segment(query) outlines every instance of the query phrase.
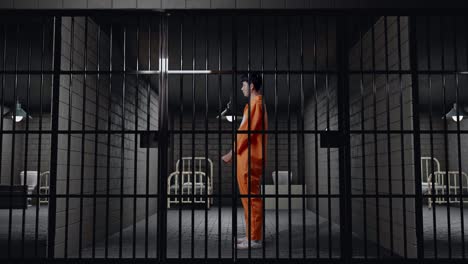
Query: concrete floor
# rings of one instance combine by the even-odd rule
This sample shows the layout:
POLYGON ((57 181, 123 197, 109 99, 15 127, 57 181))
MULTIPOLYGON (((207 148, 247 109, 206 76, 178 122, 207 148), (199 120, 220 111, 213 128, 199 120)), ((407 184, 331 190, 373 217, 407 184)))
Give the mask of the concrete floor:
MULTIPOLYGON (((10 249, 11 249, 10 253, 12 257, 18 257, 22 255, 29 257, 42 257, 46 256, 46 246, 48 222, 48 205, 42 205, 39 209, 39 215, 36 214, 36 206, 32 206, 25 210, 24 233, 23 230, 23 210, 19 209, 12 210, 11 241, 10 249), (36 250, 36 232, 38 237, 37 244, 37 253, 36 250), (36 231, 36 215, 38 220, 38 225, 36 231), (24 247, 24 253, 22 252, 24 247), (24 241, 23 238, 23 233, 24 235, 24 241)), ((10 210, 6 209, 0 209, 0 259, 8 256, 8 238, 10 226, 9 223, 10 210)))
MULTIPOLYGON (((424 237, 424 254, 426 258, 434 258, 436 255, 440 258, 449 258, 449 243, 452 249, 451 255, 455 258, 459 258, 463 256, 462 229, 462 219, 459 207, 449 207, 449 211, 447 211, 447 206, 443 205, 436 205, 433 209, 429 209, 425 206, 423 209, 424 237), (450 231, 449 228, 448 215, 450 215, 450 231), (434 224, 433 217, 435 214, 436 220, 434 224), (437 234, 434 241, 434 233, 437 234), (434 227, 436 228, 436 231, 434 232, 434 227), (449 238, 449 233, 450 235, 450 241, 449 238)), ((465 244, 465 258, 468 258, 468 206, 465 206, 463 212, 463 216, 465 244)))
MULTIPOLYGON (((193 233, 194 237, 193 252, 192 251, 192 211, 187 209, 181 210, 182 214, 181 232, 179 232, 179 209, 172 209, 168 211, 167 246, 167 256, 172 259, 180 256, 184 258, 205 258, 205 233, 207 238, 207 258, 233 258, 233 251, 231 243, 232 235, 232 209, 228 207, 221 208, 221 233, 218 229, 219 208, 214 207, 207 213, 208 233, 205 232, 205 211, 199 209, 194 211, 193 233), (179 251, 179 234, 181 235, 179 251)), ((328 221, 322 217, 318 216, 319 224, 317 229, 315 224, 317 215, 310 211, 306 211, 305 244, 307 258, 317 258, 316 238, 318 230, 319 240, 319 258, 338 258, 340 253, 340 242, 339 225, 331 224, 331 236, 329 236, 328 221), (331 240, 331 251, 329 247, 329 240, 331 240)), ((431 210, 426 207, 423 208, 424 238, 425 258, 435 258, 435 244, 437 247, 437 257, 449 257, 449 230, 447 218, 447 206, 439 205, 431 210), (436 217, 436 240, 434 240, 434 231, 433 216, 434 212, 436 217)), ((264 253, 266 258, 275 258, 277 253, 280 258, 289 257, 289 235, 288 210, 279 210, 278 233, 278 249, 276 231, 276 215, 274 210, 267 210, 265 217, 265 243, 264 249, 252 250, 251 257, 260 259, 264 253)), ((157 247, 156 241, 157 215, 151 215, 148 220, 148 233, 145 228, 146 220, 136 222, 136 238, 135 257, 146 257, 145 236, 148 236, 147 257, 155 258, 157 247)), ((292 210, 291 219, 291 257, 303 257, 303 243, 302 210, 292 210)), ((452 257, 457 258, 462 257, 462 245, 460 209, 456 207, 449 207, 452 257)), ((27 255, 34 256, 36 207, 32 206, 26 210, 25 238, 24 247, 27 255)), ((21 254, 22 244, 22 210, 13 210, 12 219, 12 257, 21 254)), ((39 211, 38 246, 38 256, 45 256, 45 244, 47 237, 47 206, 41 206, 39 211)), ((7 256, 9 210, 0 210, 0 258, 7 256)), ((131 258, 133 254, 133 225, 123 229, 121 257, 131 258)), ((108 238, 108 257, 113 258, 119 257, 119 239, 120 233, 116 233, 108 238)), ((238 236, 244 236, 244 223, 243 212, 240 207, 237 211, 237 226, 238 236)), ((463 217, 465 228, 465 251, 468 257, 468 208, 464 208, 463 217)), ((363 255, 362 241, 357 238, 353 238, 354 251, 352 255, 358 257, 363 255)), ((105 241, 101 240, 96 244, 95 257, 100 258, 105 257, 105 241)), ((377 245, 368 242, 368 253, 371 258, 376 251, 377 245)), ((92 257, 92 248, 88 247, 83 249, 82 253, 85 258, 92 257)), ((248 251, 236 251, 237 258, 248 258, 248 251)), ((382 256, 388 255, 388 251, 381 249, 382 256)))
MULTIPOLYGON (((206 253, 208 258, 233 258, 233 251, 231 241, 233 235, 232 230, 232 209, 228 207, 221 208, 221 233, 219 229, 218 219, 219 209, 214 207, 207 212, 208 232, 205 232, 205 210, 194 210, 194 221, 192 229, 192 210, 181 210, 181 229, 179 229, 179 209, 168 210, 167 247, 167 256, 172 259, 180 256, 184 258, 204 258, 206 253), (194 239, 192 252, 192 230, 194 239), (182 239, 179 240, 179 233, 182 239)), ((289 256, 288 210, 279 210, 278 219, 278 250, 276 246, 276 215, 274 210, 267 210, 265 217, 265 243, 264 249, 266 258, 275 258, 277 253, 282 258, 289 256)), ((330 238, 329 236, 327 220, 319 216, 319 240, 323 242, 319 246, 319 257, 328 258, 330 254, 334 258, 338 258, 340 253, 339 244, 339 225, 332 224, 330 238), (331 241, 331 251, 329 250, 328 243, 329 237, 331 241)), ((302 210, 292 210, 291 219, 291 256, 296 257, 302 257, 303 251, 302 241, 303 237, 302 210)), ((315 244, 316 238, 315 214, 306 210, 306 255, 309 259, 318 256, 315 244)), ((137 243, 135 253, 136 257, 145 257, 145 220, 137 222, 137 243)), ((122 257, 133 257, 133 226, 123 229, 123 240, 122 257)), ((148 257, 156 257, 156 215, 152 215, 148 223, 149 248, 148 257)), ((119 257, 119 232, 109 238, 109 257, 119 257)), ((239 208, 237 212, 237 236, 245 236, 243 211, 239 208)), ((104 257, 104 242, 100 242, 96 247, 96 257, 104 257)), ((263 258, 263 249, 251 250, 251 258, 263 258)), ((248 252, 237 250, 237 258, 248 258, 248 252)), ((83 252, 84 257, 91 257, 91 249, 87 248, 83 252)))

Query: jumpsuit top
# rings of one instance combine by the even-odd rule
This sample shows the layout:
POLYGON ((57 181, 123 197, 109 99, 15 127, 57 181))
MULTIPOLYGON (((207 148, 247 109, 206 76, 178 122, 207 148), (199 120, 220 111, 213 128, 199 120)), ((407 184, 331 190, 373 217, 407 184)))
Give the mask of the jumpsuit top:
POLYGON ((238 130, 245 133, 237 133, 237 146, 236 151, 238 162, 238 167, 243 168, 243 171, 247 172, 248 168, 248 163, 249 145, 250 145, 251 173, 252 176, 261 176, 262 172, 263 163, 266 159, 266 151, 267 139, 266 135, 259 133, 250 133, 250 144, 249 143, 249 134, 244 132, 249 131, 249 125, 248 121, 250 121, 250 131, 259 131, 268 129, 268 118, 266 108, 261 95, 257 95, 250 103, 250 119, 249 116, 249 104, 246 104, 243 113, 243 120, 238 130), (262 117, 263 115, 264 126, 262 126, 262 117))

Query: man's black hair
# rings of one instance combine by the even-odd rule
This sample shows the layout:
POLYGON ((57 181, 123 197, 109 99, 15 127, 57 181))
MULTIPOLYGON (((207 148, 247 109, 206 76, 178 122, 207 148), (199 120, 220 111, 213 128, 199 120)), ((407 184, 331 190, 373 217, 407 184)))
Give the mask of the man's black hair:
POLYGON ((243 74, 240 79, 241 83, 245 81, 246 82, 250 85, 251 84, 253 84, 256 91, 258 91, 261 89, 262 83, 262 79, 260 75, 256 73, 252 73, 251 72, 250 77, 246 74, 243 74))

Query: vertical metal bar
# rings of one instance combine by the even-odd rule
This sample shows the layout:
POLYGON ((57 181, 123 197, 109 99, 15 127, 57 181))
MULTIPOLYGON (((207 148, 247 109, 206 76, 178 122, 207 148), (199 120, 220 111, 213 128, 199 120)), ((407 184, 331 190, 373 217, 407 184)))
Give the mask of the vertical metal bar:
MULTIPOLYGON (((421 154, 420 151, 420 135, 419 112, 419 98, 418 71, 417 47, 416 30, 417 25, 414 16, 409 16, 409 33, 410 55, 410 65, 412 81, 413 119, 413 127, 414 157, 414 161, 420 161, 421 154)), ((414 166, 415 176, 415 186, 416 202, 415 200, 416 208, 416 227, 417 249, 417 257, 419 262, 423 260, 424 256, 423 233, 422 203, 421 178, 421 170, 420 166, 414 166)))
MULTIPOLYGON (((248 215, 247 219, 248 223, 246 223, 248 234, 246 234, 248 243, 248 259, 251 259, 251 244, 252 232, 251 227, 252 229, 251 222, 252 217, 251 206, 252 206, 251 195, 252 188, 251 183, 252 177, 251 172, 251 112, 251 95, 250 86, 251 82, 249 81, 249 85, 248 90, 249 91, 248 98, 248 111, 247 124, 248 128, 247 132, 248 142, 247 146, 248 156, 248 191, 247 195, 248 201, 248 215)), ((250 68, 251 60, 250 56, 251 36, 250 20, 250 16, 247 16, 247 40, 248 44, 247 51, 247 56, 248 62, 247 66, 249 79, 250 80, 252 76, 250 72, 250 68)))
POLYGON ((291 181, 290 177, 291 169, 291 82, 290 73, 291 69, 290 54, 290 36, 289 34, 291 21, 288 15, 287 20, 286 30, 287 29, 286 35, 287 49, 287 62, 288 72, 286 78, 287 78, 288 94, 288 99, 287 116, 288 114, 287 129, 288 133, 287 136, 288 148, 287 146, 288 152, 288 161, 287 159, 288 173, 287 177, 288 183, 288 245, 289 259, 293 258, 292 257, 292 241, 291 224, 292 220, 291 213, 292 215, 291 204, 291 181))
MULTIPOLYGON (((401 162, 402 188, 403 190, 403 227, 404 233, 403 231, 404 255, 405 260, 408 258, 407 225, 406 197, 406 185, 405 162, 404 139, 404 134, 402 133, 400 134, 401 162)), ((404 127, 403 118, 404 120, 403 109, 403 93, 402 72, 401 74, 402 69, 402 65, 401 32, 401 18, 399 15, 397 18, 397 30, 398 52, 398 70, 399 72, 398 77, 400 93, 399 99, 400 109, 400 130, 403 131, 404 127)))
MULTIPOLYGON (((92 258, 95 259, 96 247, 96 234, 97 208, 96 210, 97 204, 97 191, 98 157, 98 133, 96 133, 94 139, 94 168, 93 191, 93 227, 92 250, 92 258)), ((97 28, 97 65, 96 94, 96 100, 95 123, 95 130, 99 130, 99 115, 100 99, 99 101, 100 96, 99 92, 100 88, 100 47, 101 31, 101 27, 98 23, 97 28)))
MULTIPOLYGON (((183 196, 182 181, 180 179, 178 189, 181 195, 177 198, 179 202, 179 222, 178 230, 179 228, 178 237, 179 235, 178 244, 178 256, 180 260, 182 257, 182 206, 183 196)), ((183 121, 184 117, 183 113, 184 109, 183 104, 184 106, 183 87, 183 75, 180 75, 180 86, 179 84, 180 92, 180 111, 179 126, 179 130, 183 130, 183 121)), ((182 159, 183 157, 183 133, 179 133, 179 153, 180 157, 179 160, 179 164, 183 169, 175 168, 180 172, 179 177, 183 178, 184 163, 182 159)), ((180 70, 183 70, 183 34, 184 30, 183 25, 184 18, 182 15, 180 26, 180 56, 180 70)))
POLYGON ((82 129, 83 131, 81 139, 81 165, 80 188, 80 201, 79 199, 80 207, 80 213, 79 236, 79 248, 78 253, 80 258, 82 257, 83 235, 82 236, 83 226, 83 198, 84 190, 83 192, 84 184, 84 164, 85 160, 84 156, 85 148, 85 140, 86 140, 84 131, 86 128, 86 104, 87 96, 86 98, 87 82, 87 76, 86 72, 88 68, 87 67, 87 62, 88 58, 87 54, 88 46, 88 17, 85 17, 85 35, 84 39, 85 43, 84 48, 84 70, 83 93, 82 118, 82 129))
POLYGON ((340 195, 340 225, 341 223, 340 233, 342 258, 347 262, 351 262, 352 258, 352 248, 345 245, 352 245, 352 228, 351 185, 351 181, 350 170, 351 172, 350 138, 349 127, 350 129, 349 110, 349 78, 348 67, 349 63, 346 25, 348 21, 347 17, 339 17, 337 25, 337 42, 339 43, 337 60, 338 70, 338 107, 338 129, 344 134, 343 144, 339 151, 339 159, 340 195))
MULTIPOLYGON (((11 157, 10 182, 10 186, 14 186, 15 162, 15 152, 16 120, 16 111, 14 111, 16 106, 16 102, 12 109, 13 113, 12 124, 12 142, 11 157)), ((21 25, 17 24, 16 29, 16 33, 15 37, 16 39, 15 44, 16 42, 15 57, 15 77, 13 91, 13 99, 16 101, 17 99, 18 75, 17 71, 18 71, 19 42, 20 26, 21 25)), ((12 199, 12 189, 10 189, 9 195, 9 202, 10 200, 9 209, 9 219, 8 242, 8 258, 12 257, 11 256, 12 227, 13 221, 12 216, 13 218, 12 199)))
MULTIPOLYGON (((375 24, 371 19, 372 27, 371 31, 372 59, 372 85, 373 93, 372 97, 373 103, 373 121, 374 131, 373 135, 374 143, 374 160, 375 164, 374 175, 374 179, 376 199, 376 230, 380 230, 380 218, 379 220, 380 212, 380 205, 379 201, 380 201, 378 181, 379 177, 378 148, 377 144, 378 140, 377 133, 376 134, 377 126, 377 92, 375 70, 376 72, 375 37, 375 24)), ((381 248, 380 232, 376 232, 377 240, 377 258, 380 258, 381 248)))
POLYGON ((279 194, 278 185, 279 185, 278 180, 279 179, 278 174, 278 115, 278 80, 277 76, 278 66, 278 20, 277 16, 274 17, 275 27, 274 31, 275 35, 275 44, 274 48, 275 56, 275 72, 274 77, 275 111, 275 133, 274 131, 275 137, 275 170, 276 174, 275 195, 275 212, 276 228, 275 232, 276 238, 276 259, 279 259, 279 250, 280 252, 279 243, 279 210, 278 212, 279 205, 278 192, 279 194))
MULTIPOLYGON (((320 258, 320 244, 319 235, 320 230, 318 229, 319 225, 319 173, 319 169, 318 167, 319 163, 318 154, 319 156, 318 145, 318 133, 314 133, 314 140, 315 174, 315 197, 316 217, 315 221, 316 229, 316 235, 315 239, 316 245, 316 259, 320 258)), ((318 36, 317 23, 318 18, 314 15, 313 22, 313 33, 314 39, 313 43, 314 71, 313 76, 314 98, 314 127, 315 131, 318 131, 318 101, 317 78, 318 65, 317 50, 317 40, 318 36)))
MULTIPOLYGON (((149 174, 150 166, 150 149, 146 147, 146 166, 145 170, 146 172, 146 181, 145 195, 146 193, 145 202, 145 258, 148 258, 149 224, 149 182, 150 176, 149 178, 150 172, 149 174)), ((151 107, 150 102, 151 104, 151 82, 149 81, 147 82, 146 107, 146 131, 149 135, 150 126, 150 122, 151 114, 150 116, 151 107)), ((148 28, 148 48, 147 52, 148 56, 148 70, 151 70, 151 53, 152 49, 151 48, 152 43, 151 40, 151 25, 153 21, 149 17, 148 28)))
MULTIPOLYGON (((50 159, 49 198, 48 216, 56 216, 56 189, 58 154, 58 138, 59 118, 60 80, 61 58, 61 48, 62 34, 61 30, 62 26, 62 17, 56 16, 53 20, 54 28, 53 33, 54 37, 53 46, 53 67, 54 73, 52 87, 53 87, 52 94, 52 107, 51 144, 50 159)), ((48 220, 48 230, 47 249, 48 253, 47 255, 49 260, 53 259, 55 255, 55 251, 56 217, 50 217, 48 220)))
POLYGON ((73 83, 73 74, 70 72, 73 70, 74 56, 73 57, 74 49, 74 21, 75 17, 71 17, 70 51, 69 55, 70 57, 70 64, 69 71, 70 69, 69 80, 69 84, 68 91, 69 89, 68 102, 68 106, 67 143, 67 153, 66 176, 66 194, 65 217, 65 234, 64 257, 68 259, 68 233, 69 229, 68 222, 69 224, 70 194, 70 176, 71 150, 71 125, 72 121, 73 83))
MULTIPOLYGON (((26 110, 25 108, 27 114, 24 118, 26 119, 26 134, 24 135, 25 139, 25 145, 24 168, 24 183, 27 184, 28 160, 28 154, 29 134, 30 122, 29 124, 30 102, 31 76, 30 71, 31 73, 31 55, 32 49, 31 38, 29 38, 28 43, 28 66, 27 83, 26 110)), ((22 217, 22 247, 21 245, 22 258, 24 258, 25 248, 25 236, 26 208, 23 208, 22 217)), ((32 197, 28 196, 28 201, 30 198, 32 203, 32 197)), ((40 204, 37 202, 36 207, 40 204)), ((41 183, 38 180, 37 183, 41 183)), ((39 177, 38 175, 36 179, 39 177)))
MULTIPOLYGON (((435 199, 435 185, 434 162, 434 151, 433 126, 433 120, 432 111, 433 107, 432 98, 432 91, 431 58, 431 22, 430 17, 427 17, 426 37, 426 41, 428 46, 427 50, 428 70, 428 84, 429 96, 431 99, 429 103, 430 104, 429 117, 430 141, 431 170, 433 177, 431 177, 431 191, 432 197, 429 202, 431 203, 431 208, 434 203, 435 199)), ((437 258, 438 256, 437 230, 436 227, 437 225, 435 208, 432 213, 433 219, 433 233, 434 253, 434 257, 437 258)), ((421 238, 424 239, 424 237, 421 238)))
MULTIPOLYGON (((447 202, 446 207, 447 212, 448 234, 448 258, 451 259, 452 257, 452 251, 451 230, 451 226, 450 203, 450 199, 449 195, 450 189, 449 190, 448 166, 445 166, 445 170, 446 194, 445 198, 447 202)), ((443 17, 440 17, 440 32, 441 54, 441 68, 442 72, 445 72, 445 45, 444 40, 445 42, 444 22, 443 17)), ((448 129, 447 118, 444 118, 444 148, 445 160, 448 161, 448 129)), ((446 101, 447 97, 446 90, 446 75, 442 73, 442 80, 443 102, 443 108, 445 112, 446 106, 446 101)))
MULTIPOLYGON (((43 75, 44 67, 45 40, 45 25, 47 19, 43 18, 41 24, 41 47, 40 68, 41 74, 40 74, 39 97, 40 98, 39 105, 40 108, 39 113, 39 125, 38 130, 39 128, 38 141, 38 157, 37 168, 38 182, 40 187, 41 155, 42 157, 42 136, 43 106, 42 101, 43 97, 44 79, 44 73, 43 75)), ((38 256, 39 218, 40 204, 40 190, 36 194, 36 201, 39 203, 36 207, 35 232, 34 255, 35 257, 39 257, 38 256)), ((2 148, 0 144, 0 151, 2 148)), ((0 136, 0 142, 2 139, 0 136)), ((41 199, 47 199, 46 197, 41 199)))
MULTIPOLYGON (((305 142, 305 135, 304 131, 305 127, 304 125, 305 121, 305 107, 304 78, 304 16, 300 16, 300 54, 301 72, 300 79, 301 77, 300 86, 301 99, 300 110, 300 134, 297 136, 300 137, 300 141, 303 145, 305 142)), ((303 253, 302 258, 305 259, 306 257, 306 213, 306 190, 305 185, 306 181, 304 164, 305 158, 305 154, 304 147, 299 145, 300 148, 302 148, 301 155, 302 155, 300 163, 300 168, 302 176, 302 237, 303 253)))
MULTIPOLYGON (((367 176, 365 168, 366 168, 366 161, 365 148, 366 150, 365 141, 366 136, 363 132, 361 135, 361 141, 362 169, 363 167, 362 174, 362 193, 364 197, 363 200, 363 213, 364 217, 363 221, 364 239, 364 258, 368 260, 368 239, 367 228, 368 230, 367 221, 367 189, 366 178, 367 176)), ((360 42, 359 40, 360 56, 360 85, 361 107, 361 130, 364 131, 365 129, 364 121, 365 119, 364 109, 365 105, 364 76, 363 50, 363 38, 362 25, 360 25, 359 35, 360 42)))
POLYGON ((390 101, 389 80, 389 76, 388 71, 389 71, 388 40, 388 17, 384 15, 384 33, 385 45, 384 49, 385 53, 385 72, 386 70, 385 79, 386 104, 387 134, 386 132, 387 140, 387 146, 388 178, 389 192, 390 196, 389 201, 390 234, 390 255, 393 256, 394 254, 394 250, 393 219, 393 203, 392 180, 392 170, 391 150, 392 144, 391 146, 390 119, 390 101))
MULTIPOLYGON (((135 123, 134 127, 135 131, 134 137, 134 187, 133 210, 133 250, 132 254, 133 259, 137 258, 136 257, 136 234, 137 230, 136 228, 137 216, 136 218, 137 210, 137 201, 136 194, 137 196, 138 172, 138 142, 137 138, 138 134, 138 122, 139 114, 138 116, 139 104, 139 91, 140 85, 139 66, 140 44, 139 40, 140 28, 140 18, 135 18, 137 19, 136 32, 136 69, 137 73, 136 76, 135 99, 135 123)), ((150 54, 147 55, 150 56, 150 54)))
MULTIPOLYGON (((263 130, 262 139, 262 181, 261 185, 262 191, 261 190, 262 196, 261 198, 263 203, 262 210, 262 243, 264 243, 266 235, 265 234, 266 230, 265 217, 265 164, 265 158, 266 144, 265 137, 267 136, 265 124, 265 114, 266 113, 265 89, 263 89, 262 104, 263 109, 262 116, 262 132, 263 130)), ((265 80, 264 76, 265 54, 265 18, 266 17, 262 16, 262 22, 261 20, 262 26, 262 57, 261 70, 262 70, 261 77, 264 86, 265 80)), ((265 259, 266 255, 265 247, 263 245, 262 250, 262 258, 265 259)))
MULTIPOLYGON (((160 56, 161 60, 160 67, 160 84, 159 88, 160 104, 159 114, 160 112, 159 125, 159 138, 168 138, 168 94, 167 71, 168 45, 167 41, 168 31, 168 17, 161 15, 160 26, 160 56)), ((166 177, 168 169, 167 164, 167 150, 168 146, 166 141, 163 140, 159 142, 158 154, 159 176, 160 183, 158 183, 159 191, 158 196, 159 200, 158 211, 159 211, 158 218, 158 227, 159 235, 158 246, 163 247, 167 242, 167 230, 166 232, 167 224, 167 196, 166 192, 167 184, 167 177, 166 177)), ((159 260, 162 262, 166 261, 167 253, 166 249, 163 250, 159 249, 159 260)))
POLYGON ((113 60, 113 23, 110 26, 110 33, 109 40, 110 44, 109 51, 109 80, 108 95, 109 101, 108 99, 107 124, 107 154, 106 169, 107 167, 106 176, 106 219, 105 224, 106 222, 105 241, 105 258, 108 259, 109 247, 109 232, 110 204, 109 200, 110 190, 110 163, 111 147, 110 149, 111 143, 111 128, 112 94, 112 78, 113 64, 112 66, 113 60))
POLYGON ((127 28, 125 24, 123 27, 123 72, 122 94, 121 107, 121 142, 120 157, 121 161, 120 168, 120 195, 119 220, 119 258, 122 258, 123 232, 123 199, 124 189, 123 184, 124 186, 125 166, 125 128, 125 109, 126 87, 126 52, 127 44, 126 42, 127 28))
MULTIPOLYGON (((232 140, 234 143, 233 149, 233 153, 235 153, 232 165, 233 176, 231 181, 233 198, 232 201, 232 222, 233 230, 232 243, 233 247, 232 256, 233 261, 237 261, 237 242, 236 244, 237 236, 237 201, 238 197, 237 193, 238 189, 236 186, 237 164, 237 134, 236 127, 234 122, 231 123, 232 135, 232 140)), ((236 24, 237 20, 235 14, 232 17, 232 67, 233 72, 232 81, 232 85, 231 98, 235 99, 232 103, 233 107, 233 114, 236 115, 237 113, 237 55, 237 45, 238 29, 236 24)))
POLYGON ((276 234, 276 259, 279 259, 279 214, 278 210, 279 206, 278 193, 278 184, 279 186, 278 179, 278 73, 277 75, 278 69, 278 17, 275 16, 275 169, 276 175, 275 194, 275 206, 276 234))
MULTIPOLYGON (((462 258, 465 259, 466 254, 465 243, 464 220, 464 197, 462 196, 463 192, 462 170, 461 147, 460 123, 461 122, 457 122, 457 131, 458 165, 459 176, 458 178, 460 185, 459 193, 460 195, 459 199, 460 205, 459 203, 460 211, 461 234, 462 248, 462 258)), ((457 19, 455 18, 453 19, 454 37, 454 57, 455 71, 459 71, 457 55, 458 54, 457 41, 458 41, 457 34, 458 29, 457 24, 457 19)), ((456 81, 455 79, 456 85, 456 101, 458 107, 459 105, 460 96, 459 85, 459 76, 457 72, 455 75, 456 81)), ((459 115, 459 110, 457 106, 457 115, 459 115)), ((465 20, 466 22, 466 17, 465 20)))
MULTIPOLYGON (((222 230, 221 232, 222 218, 222 204, 223 206, 222 197, 222 187, 221 183, 222 179, 221 174, 222 173, 221 166, 222 166, 221 159, 222 154, 221 153, 221 116, 218 120, 218 156, 220 157, 218 160, 218 220, 218 258, 221 259, 222 255, 221 244, 222 230)), ((218 42, 219 40, 218 49, 218 86, 222 88, 222 77, 221 73, 222 63, 222 16, 220 16, 218 23, 218 42)), ((218 89, 218 113, 222 112, 221 100, 222 96, 222 89, 218 89)))
MULTIPOLYGON (((5 89, 5 73, 2 73, 2 77, 1 100, 0 110, 1 114, 0 125, 0 137, 0 172, 2 171, 3 167, 3 155, 3 141, 4 119, 3 117, 4 113, 4 107, 5 99, 4 95, 5 89)), ((8 29, 6 24, 4 24, 3 27, 3 54, 2 58, 3 58, 2 68, 5 72, 6 68, 6 62, 7 40, 7 29, 8 29)), ((9 225, 9 229, 11 229, 11 225, 9 225)), ((10 238, 8 241, 10 245, 10 238)), ((10 204, 12 200, 10 198, 10 204)))
MULTIPOLYGON (((327 196, 328 204, 327 202, 328 212, 328 243, 329 259, 333 258, 332 257, 332 234, 331 227, 332 229, 331 202, 331 152, 330 148, 327 148, 327 196)), ((326 57, 326 61, 325 66, 327 72, 325 76, 326 102, 326 129, 330 131, 330 101, 329 78, 328 74, 329 68, 329 17, 326 17, 325 41, 326 51, 325 53, 326 57)))
MULTIPOLYGON (((192 181, 191 192, 191 226, 191 258, 194 259, 195 235, 195 216, 194 212, 195 200, 196 199, 195 195, 195 184, 194 182, 196 177, 195 172, 195 128, 196 113, 195 90, 195 75, 193 72, 192 77, 192 125, 191 138, 192 142, 191 157, 192 162, 191 165, 191 178, 188 178, 192 181)), ((196 29, 197 31, 196 24, 197 26, 196 16, 192 16, 193 20, 192 41, 192 70, 196 70, 196 29)))
MULTIPOLYGON (((205 103, 206 101, 205 110, 205 171, 210 171, 210 177, 212 178, 211 172, 208 168, 208 111, 209 107, 208 92, 208 74, 205 74, 205 103)), ((211 196, 208 196, 208 172, 205 176, 205 191, 204 195, 205 205, 205 250, 205 262, 208 258, 208 208, 210 208, 211 196)), ((205 37, 205 70, 208 70, 209 52, 208 54, 209 49, 208 34, 209 36, 208 29, 208 17, 206 17, 205 24, 205 29, 207 33, 205 37)), ((201 163, 200 166, 201 168, 201 163)))

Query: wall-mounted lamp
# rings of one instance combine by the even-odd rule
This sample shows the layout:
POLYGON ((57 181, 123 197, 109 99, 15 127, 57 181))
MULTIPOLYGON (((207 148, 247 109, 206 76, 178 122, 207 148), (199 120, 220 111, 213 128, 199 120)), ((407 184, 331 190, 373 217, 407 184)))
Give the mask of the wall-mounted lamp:
POLYGON ((457 122, 462 121, 464 117, 468 117, 468 113, 465 111, 463 107, 458 107, 456 103, 454 103, 452 109, 442 118, 450 118, 454 121, 457 122))
POLYGON ((240 118, 241 119, 243 118, 240 116, 236 116, 231 109, 231 101, 233 100, 230 100, 227 104, 226 108, 221 112, 222 113, 215 118, 222 118, 223 120, 227 120, 228 122, 232 122, 240 118))
POLYGON ((16 103, 16 107, 5 114, 4 113, 3 118, 9 118, 15 121, 15 122, 19 122, 23 120, 26 117, 32 119, 32 117, 28 115, 26 111, 23 109, 22 109, 21 105, 18 100, 16 103))

